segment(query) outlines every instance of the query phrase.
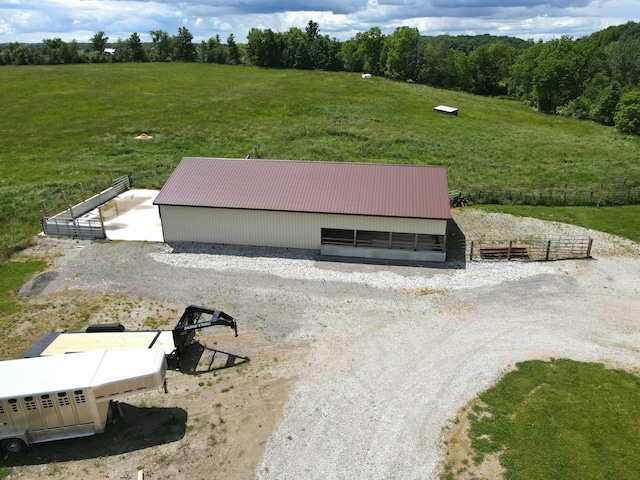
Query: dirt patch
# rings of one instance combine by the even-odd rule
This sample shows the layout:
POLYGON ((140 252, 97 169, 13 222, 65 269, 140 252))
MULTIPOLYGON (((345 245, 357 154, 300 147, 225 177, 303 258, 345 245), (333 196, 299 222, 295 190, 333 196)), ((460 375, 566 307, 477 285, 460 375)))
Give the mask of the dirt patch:
MULTIPOLYGON (((52 478, 67 479, 86 478, 137 479, 138 470, 144 470, 144 479, 171 479, 180 478, 207 479, 250 479, 263 453, 264 446, 274 428, 295 377, 289 373, 297 370, 296 364, 304 361, 307 347, 303 344, 289 345, 275 345, 269 342, 257 331, 248 330, 245 325, 243 334, 237 338, 220 328, 202 329, 180 365, 174 364, 167 374, 167 392, 152 392, 130 397, 120 403, 123 416, 115 425, 108 425, 106 433, 86 438, 36 444, 24 455, 3 458, 1 465, 13 467, 16 478, 52 478)), ((143 326, 145 318, 157 318, 162 305, 137 298, 127 329, 143 326)), ((45 301, 40 297, 40 303, 59 308, 62 302, 59 295, 53 295, 45 301)), ((161 317, 166 318, 175 308, 167 304, 161 317)), ((135 303, 130 299, 122 299, 123 305, 135 303)), ((65 296, 73 298, 74 292, 68 291, 65 296)), ((104 300, 96 295, 95 302, 104 300)), ((125 317, 121 306, 120 316, 125 317)))
POLYGON ((475 479, 502 479, 506 470, 500 464, 500 453, 486 454, 480 463, 476 463, 476 454, 471 445, 469 437, 470 421, 469 415, 473 413, 473 407, 481 403, 475 399, 461 409, 455 419, 442 430, 445 438, 445 461, 443 472, 440 476, 441 480, 454 477, 458 480, 475 479))

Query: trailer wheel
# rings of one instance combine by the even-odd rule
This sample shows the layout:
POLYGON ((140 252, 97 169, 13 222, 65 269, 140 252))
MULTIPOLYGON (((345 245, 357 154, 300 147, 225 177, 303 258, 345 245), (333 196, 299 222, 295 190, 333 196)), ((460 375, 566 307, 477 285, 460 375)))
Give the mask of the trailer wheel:
POLYGON ((19 439, 7 439, 2 442, 2 450, 8 453, 13 454, 18 454, 23 452, 27 449, 25 442, 19 439))

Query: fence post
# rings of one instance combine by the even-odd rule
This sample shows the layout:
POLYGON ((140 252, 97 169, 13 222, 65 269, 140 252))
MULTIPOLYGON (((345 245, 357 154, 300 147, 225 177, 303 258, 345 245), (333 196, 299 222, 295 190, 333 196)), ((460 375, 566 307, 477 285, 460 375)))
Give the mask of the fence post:
POLYGON ((86 200, 85 193, 83 189, 82 183, 80 183, 80 189, 82 201, 85 202, 86 200))
POLYGON ((105 228, 104 223, 102 208, 100 207, 98 208, 100 223, 102 231, 103 237, 106 238, 106 232, 105 228))
POLYGON ((470 253, 469 257, 469 261, 472 261, 473 259, 474 242, 475 241, 471 241, 470 253))
POLYGON ((593 240, 592 238, 589 238, 589 240, 586 254, 586 258, 590 258, 591 256, 590 254, 592 246, 593 240))
POLYGON ((68 208, 71 216, 72 222, 75 226, 76 222, 76 219, 73 211, 73 207, 70 205, 68 205, 68 208))
POLYGON ((48 217, 46 209, 46 205, 44 200, 41 201, 42 205, 42 210, 43 218, 44 218, 48 217))
POLYGON ((509 244, 507 259, 510 260, 511 258, 511 254, 513 241, 511 240, 510 239, 509 244))
POLYGON ((550 254, 551 240, 548 240, 547 243, 546 253, 545 260, 548 261, 550 256, 550 254))

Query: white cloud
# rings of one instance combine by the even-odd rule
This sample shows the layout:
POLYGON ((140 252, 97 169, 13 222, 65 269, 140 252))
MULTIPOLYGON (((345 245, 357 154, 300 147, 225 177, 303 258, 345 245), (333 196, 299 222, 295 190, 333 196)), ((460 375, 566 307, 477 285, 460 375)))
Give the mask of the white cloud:
POLYGON ((285 31, 292 27, 304 28, 310 19, 319 23, 322 33, 345 40, 376 25, 389 35, 398 26, 407 25, 418 28, 424 35, 451 34, 494 34, 546 40, 564 35, 580 37, 604 28, 640 18, 640 2, 633 0, 435 0, 428 1, 396 0, 185 0, 178 2, 171 0, 141 1, 123 0, 0 0, 0 42, 40 42, 44 38, 60 37, 64 40, 88 41, 93 34, 101 30, 113 41, 138 33, 145 41, 150 30, 163 30, 174 36, 182 25, 188 28, 197 42, 219 34, 225 40, 231 32, 242 43, 251 28, 270 28, 275 31, 285 31))

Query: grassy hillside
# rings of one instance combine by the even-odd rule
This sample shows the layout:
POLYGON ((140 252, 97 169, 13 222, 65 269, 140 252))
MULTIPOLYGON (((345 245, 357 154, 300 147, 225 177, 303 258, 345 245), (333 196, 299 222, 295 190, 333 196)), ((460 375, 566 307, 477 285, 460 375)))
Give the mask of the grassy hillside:
POLYGON ((171 63, 167 64, 114 64, 31 67, 4 67, 0 69, 0 204, 0 258, 12 252, 38 231, 41 203, 44 199, 51 212, 63 189, 71 204, 79 199, 80 183, 89 195, 96 176, 103 188, 110 175, 131 174, 135 187, 160 187, 183 156, 247 157, 340 161, 363 161, 447 165, 451 189, 465 190, 472 187, 514 185, 580 185, 640 178, 639 139, 620 136, 613 128, 538 114, 518 103, 380 79, 363 80, 358 74, 259 69, 247 67, 171 63), (433 108, 440 103, 460 108, 459 117, 434 113, 433 108), (138 141, 133 138, 143 130, 154 136, 151 141, 138 141))

